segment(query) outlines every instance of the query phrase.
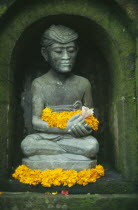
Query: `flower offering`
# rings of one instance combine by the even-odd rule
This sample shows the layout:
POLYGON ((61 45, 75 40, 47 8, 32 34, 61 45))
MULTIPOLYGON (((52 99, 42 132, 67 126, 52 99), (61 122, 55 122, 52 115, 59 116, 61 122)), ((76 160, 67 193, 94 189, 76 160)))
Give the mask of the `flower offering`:
POLYGON ((94 168, 85 170, 78 172, 74 170, 63 170, 59 168, 52 170, 46 169, 48 170, 43 171, 34 169, 31 169, 24 165, 20 165, 11 176, 25 184, 33 185, 37 185, 40 184, 44 187, 59 186, 61 185, 71 187, 76 184, 82 185, 84 186, 88 184, 88 183, 92 183, 96 182, 96 180, 103 176, 104 176, 104 170, 103 166, 99 165, 98 165, 94 168))
POLYGON ((49 108, 48 107, 43 110, 42 113, 41 119, 44 121, 48 122, 48 125, 51 127, 57 127, 61 129, 65 129, 67 127, 67 123, 70 118, 77 114, 83 115, 82 116, 87 124, 92 127, 93 130, 97 131, 98 129, 99 121, 93 115, 93 109, 89 109, 89 108, 83 106, 82 109, 83 110, 71 111, 55 112, 54 112, 49 108))

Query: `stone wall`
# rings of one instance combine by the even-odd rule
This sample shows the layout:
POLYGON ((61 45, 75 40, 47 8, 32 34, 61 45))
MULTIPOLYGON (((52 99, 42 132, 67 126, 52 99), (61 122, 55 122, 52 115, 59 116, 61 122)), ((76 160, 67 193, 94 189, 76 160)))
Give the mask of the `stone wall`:
MULTIPOLYGON (((29 36, 32 41, 38 38, 40 33, 36 33, 34 38, 33 34, 38 30, 43 30, 45 24, 49 20, 49 24, 55 21, 64 22, 65 16, 68 20, 69 25, 73 22, 71 18, 74 18, 74 26, 82 35, 82 39, 91 36, 94 41, 89 42, 92 44, 96 43, 95 47, 100 51, 99 55, 96 50, 90 55, 95 55, 97 62, 101 61, 101 55, 103 55, 103 60, 93 74, 88 67, 88 73, 84 76, 88 77, 95 88, 96 95, 100 94, 102 99, 102 89, 100 82, 105 88, 107 82, 108 99, 99 100, 95 97, 98 108, 102 114, 103 110, 101 103, 102 101, 107 114, 104 115, 100 114, 101 119, 110 123, 100 128, 99 139, 101 138, 101 161, 104 159, 109 163, 109 169, 104 162, 103 162, 109 171, 107 177, 100 182, 87 188, 83 187, 81 189, 77 186, 69 193, 85 193, 89 192, 93 194, 98 193, 111 193, 115 194, 134 193, 138 192, 137 184, 138 172, 138 91, 138 49, 137 28, 138 3, 134 0, 116 0, 112 1, 104 0, 100 1, 90 0, 63 1, 61 0, 55 1, 41 0, 43 1, 33 0, 4 0, 0 2, 0 69, 0 112, 1 116, 0 125, 0 171, 4 180, 0 185, 0 191, 28 191, 28 189, 33 192, 35 191, 44 192, 44 189, 25 186, 19 184, 10 179, 10 175, 14 167, 21 163, 20 147, 20 143, 27 127, 22 110, 20 95, 27 94, 24 90, 26 86, 19 86, 25 79, 26 85, 29 83, 26 79, 29 70, 24 70, 24 63, 27 62, 27 57, 24 50, 29 49, 29 36), (82 34, 84 28, 87 23, 91 28, 89 35, 82 34), (104 83, 100 77, 102 72, 104 76, 104 83), (98 86, 101 92, 96 92, 98 86), (79 27, 81 20, 84 24, 79 27), (22 125, 17 127, 18 121, 22 125), (110 172, 111 168, 116 172, 110 172), (103 70, 100 69, 102 65, 103 70), (98 74, 96 70, 101 73, 98 74)), ((78 73, 83 75, 83 70, 78 73)), ((33 72, 33 77, 37 75, 33 72)), ((123 199, 127 200, 127 196, 123 199)), ((29 77, 30 81, 33 78, 29 77)))

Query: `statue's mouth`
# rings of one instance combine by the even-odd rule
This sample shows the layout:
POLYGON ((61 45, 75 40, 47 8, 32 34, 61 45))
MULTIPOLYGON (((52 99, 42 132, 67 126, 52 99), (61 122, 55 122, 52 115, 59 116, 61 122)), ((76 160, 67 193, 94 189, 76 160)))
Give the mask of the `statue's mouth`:
POLYGON ((72 64, 67 63, 69 64, 60 64, 66 66, 70 66, 72 64))
POLYGON ((61 62, 61 66, 62 65, 68 66, 72 64, 69 62, 61 62))

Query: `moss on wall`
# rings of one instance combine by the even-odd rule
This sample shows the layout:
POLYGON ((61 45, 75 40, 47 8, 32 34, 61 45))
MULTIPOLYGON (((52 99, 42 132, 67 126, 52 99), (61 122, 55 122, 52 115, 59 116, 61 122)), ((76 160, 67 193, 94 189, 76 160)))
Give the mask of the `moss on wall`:
POLYGON ((124 9, 125 11, 130 18, 131 20, 132 18, 132 20, 137 22, 138 18, 138 11, 137 13, 138 9, 138 4, 137 0, 114 0, 122 7, 123 11, 124 9))
POLYGON ((18 194, 18 193, 13 194, 9 193, 3 193, 0 197, 0 204, 3 210, 13 209, 20 210, 26 209, 27 210, 42 210, 49 209, 53 210, 57 209, 70 210, 76 210, 78 209, 82 210, 86 209, 93 210, 98 210, 96 209, 103 210, 110 209, 114 210, 118 209, 119 210, 128 210, 132 208, 132 209, 136 210, 136 208, 138 204, 138 195, 133 194, 131 195, 122 195, 118 194, 112 195, 97 195, 99 194, 91 195, 60 195, 55 195, 55 196, 43 194, 33 193, 28 193, 22 193, 18 194))
POLYGON ((1 5, 0 8, 0 17, 6 12, 7 8, 7 6, 3 5, 1 5))

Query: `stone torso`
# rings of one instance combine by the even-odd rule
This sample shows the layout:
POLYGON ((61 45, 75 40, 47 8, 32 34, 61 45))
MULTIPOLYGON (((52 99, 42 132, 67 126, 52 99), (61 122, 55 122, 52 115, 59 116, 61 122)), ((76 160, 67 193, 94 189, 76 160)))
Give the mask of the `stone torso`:
POLYGON ((42 100, 43 98, 44 107, 49 106, 67 105, 71 105, 75 103, 77 101, 81 101, 83 104, 83 97, 85 92, 87 81, 88 80, 80 76, 72 75, 67 79, 64 81, 53 80, 48 74, 46 74, 36 79, 35 80, 34 82, 39 90, 39 95, 40 93, 42 100))

